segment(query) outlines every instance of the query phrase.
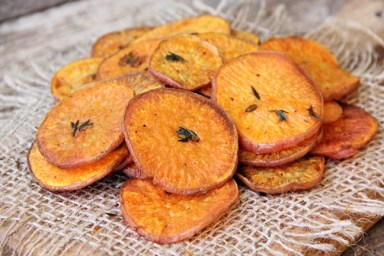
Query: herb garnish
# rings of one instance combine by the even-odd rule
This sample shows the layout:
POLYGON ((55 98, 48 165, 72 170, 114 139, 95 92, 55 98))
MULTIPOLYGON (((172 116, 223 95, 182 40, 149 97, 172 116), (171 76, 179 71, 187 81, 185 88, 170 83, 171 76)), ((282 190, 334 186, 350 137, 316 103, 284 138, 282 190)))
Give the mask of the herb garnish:
POLYGON ((258 93, 254 87, 252 86, 251 85, 252 91, 255 97, 259 100, 260 100, 260 97, 258 93))
POLYGON ((245 109, 245 112, 251 112, 257 109, 257 105, 255 104, 253 104, 249 106, 245 109))
POLYGON ((172 52, 169 52, 168 56, 167 54, 165 58, 168 61, 183 62, 185 61, 185 59, 178 55, 172 52))
POLYGON ((310 108, 307 109, 310 115, 317 119, 317 120, 321 120, 321 119, 313 110, 313 108, 311 104, 310 108))
POLYGON ((283 121, 287 121, 287 118, 285 114, 288 113, 290 113, 284 110, 272 110, 269 112, 275 112, 275 113, 277 116, 279 120, 279 123, 283 121))
POLYGON ((197 142, 200 140, 197 134, 191 130, 181 127, 178 128, 177 134, 180 139, 179 141, 186 142, 190 140, 197 142))
POLYGON ((72 136, 75 137, 75 136, 78 131, 82 131, 86 129, 88 126, 92 126, 94 124, 90 122, 90 119, 89 119, 83 123, 79 126, 79 120, 76 121, 76 123, 72 122, 70 122, 71 126, 73 130, 72 132, 72 136))
POLYGON ((143 63, 142 62, 141 58, 137 57, 136 57, 131 53, 128 54, 124 56, 120 59, 118 64, 121 66, 124 66, 129 65, 134 68, 139 66, 143 63))

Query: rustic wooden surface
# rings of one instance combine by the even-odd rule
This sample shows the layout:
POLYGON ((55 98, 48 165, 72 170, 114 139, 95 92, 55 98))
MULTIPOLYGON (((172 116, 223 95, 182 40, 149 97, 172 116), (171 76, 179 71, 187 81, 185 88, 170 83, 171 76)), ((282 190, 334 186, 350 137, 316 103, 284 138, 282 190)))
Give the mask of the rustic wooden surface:
MULTIPOLYGON (((72 18, 76 15, 80 15, 88 9, 100 8, 91 1, 83 1, 61 4, 69 0, 40 0, 34 1, 12 0, 0 0, 0 90, 4 90, 2 76, 6 74, 8 63, 16 63, 25 58, 32 58, 46 47, 64 47, 63 39, 69 44, 75 42, 68 34, 85 31, 90 37, 112 30, 106 23, 96 30, 92 30, 93 23, 78 23, 72 18), (16 17, 27 13, 31 13, 18 18, 7 20, 12 17, 16 17), (52 6, 57 6, 50 9, 46 9, 52 6), (45 10, 40 12, 37 10, 45 10)), ((303 29, 314 27, 330 16, 335 16, 361 24, 368 27, 384 39, 384 1, 378 0, 321 0, 309 1, 301 0, 297 1, 291 0, 283 1, 271 0, 266 3, 270 6, 285 3, 290 13, 297 17, 297 26, 303 29)), ((366 229, 379 220, 357 243, 345 252, 343 256, 362 255, 384 255, 384 220, 379 218, 373 218, 363 221, 359 224, 366 229)), ((151 1, 144 0, 138 3, 132 2, 132 8, 140 8, 151 1)), ((12 109, 4 109, 0 107, 0 111, 7 111, 12 114, 12 109)), ((121 29, 125 25, 121 25, 112 29, 121 29)), ((110 21, 114 21, 120 17, 113 17, 110 21)), ((340 248, 341 252, 346 248, 340 248)))

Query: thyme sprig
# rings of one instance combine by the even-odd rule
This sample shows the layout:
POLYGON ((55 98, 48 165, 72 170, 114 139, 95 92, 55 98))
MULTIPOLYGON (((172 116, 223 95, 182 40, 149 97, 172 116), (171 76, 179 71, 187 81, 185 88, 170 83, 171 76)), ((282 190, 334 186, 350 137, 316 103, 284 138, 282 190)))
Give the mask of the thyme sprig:
POLYGON ((198 136, 194 131, 181 127, 179 127, 178 131, 177 129, 177 134, 180 139, 179 140, 179 141, 184 142, 188 142, 189 140, 197 142, 199 142, 200 138, 198 136))
POLYGON ((277 116, 279 120, 279 123, 283 121, 287 121, 287 117, 286 114, 288 113, 290 113, 284 110, 272 110, 269 112, 274 112, 277 116))
POLYGON ((185 59, 178 55, 172 52, 169 52, 168 55, 166 55, 165 59, 168 61, 180 62, 184 62, 185 60, 185 59))
POLYGON ((92 126, 94 124, 90 122, 90 119, 89 119, 83 123, 79 126, 79 122, 81 121, 77 120, 74 124, 74 122, 70 122, 70 124, 73 130, 72 131, 72 136, 75 137, 78 131, 82 131, 86 129, 88 126, 92 126))

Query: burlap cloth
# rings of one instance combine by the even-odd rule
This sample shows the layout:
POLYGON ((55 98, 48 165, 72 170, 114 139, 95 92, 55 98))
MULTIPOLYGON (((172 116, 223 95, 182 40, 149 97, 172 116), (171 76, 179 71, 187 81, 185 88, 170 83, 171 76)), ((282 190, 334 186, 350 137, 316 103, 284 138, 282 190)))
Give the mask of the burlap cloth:
MULTIPOLYGON (((354 158, 342 161, 327 161, 325 178, 320 185, 310 191, 286 194, 278 196, 267 196, 254 193, 242 187, 240 201, 227 215, 190 240, 171 245, 160 245, 145 240, 124 224, 120 212, 118 196, 120 187, 128 177, 117 173, 87 188, 71 193, 51 193, 40 188, 32 179, 26 163, 26 152, 34 140, 37 127, 54 103, 49 91, 50 77, 63 65, 73 60, 89 56, 91 42, 96 38, 82 38, 83 45, 69 45, 67 49, 58 52, 48 47, 38 58, 26 60, 21 64, 11 66, 8 73, 2 78, 9 93, 0 93, 0 106, 17 105, 16 110, 0 126, 0 199, 0 245, 2 254, 33 255, 91 255, 132 255, 136 254, 155 255, 269 255, 304 254, 314 251, 331 252, 336 249, 331 243, 349 244, 351 239, 361 235, 362 231, 355 222, 345 216, 356 214, 368 217, 384 215, 384 148, 383 144, 384 100, 384 43, 371 32, 355 24, 348 24, 335 20, 330 20, 314 30, 307 32, 304 36, 323 43, 335 54, 343 67, 361 77, 362 86, 344 101, 361 106, 381 122, 378 135, 365 149, 354 158)), ((154 25, 178 18, 205 13, 219 15, 231 21, 233 27, 257 33, 264 40, 272 36, 296 35, 303 33, 290 26, 294 17, 289 17, 281 5, 270 11, 266 11, 263 2, 221 2, 217 5, 210 5, 201 1, 194 1, 189 4, 181 3, 172 6, 160 5, 140 11, 136 22, 127 26, 150 24, 154 25)), ((138 10, 130 10, 127 3, 121 3, 127 16, 138 10)))

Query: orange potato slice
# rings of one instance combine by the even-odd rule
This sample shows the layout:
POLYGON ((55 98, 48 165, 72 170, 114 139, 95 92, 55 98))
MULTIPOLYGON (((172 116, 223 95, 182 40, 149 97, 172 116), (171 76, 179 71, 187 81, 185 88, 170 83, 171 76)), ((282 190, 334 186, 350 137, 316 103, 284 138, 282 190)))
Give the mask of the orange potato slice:
POLYGON ((134 90, 136 95, 152 90, 162 88, 164 88, 164 85, 160 82, 151 76, 145 73, 141 72, 136 72, 134 73, 130 73, 124 76, 119 77, 108 80, 110 82, 117 85, 123 85, 128 87, 134 90))
POLYGON ((259 37, 254 34, 244 31, 233 29, 231 31, 231 35, 243 40, 253 43, 253 44, 258 45, 260 44, 260 40, 259 37))
POLYGON ((232 59, 244 54, 258 51, 258 46, 254 44, 249 42, 230 35, 218 33, 210 32, 211 33, 206 33, 196 34, 199 38, 215 46, 218 50, 222 58, 223 63, 225 63, 232 59))
POLYGON ((193 17, 187 18, 171 22, 155 28, 138 38, 133 42, 138 42, 151 39, 164 39, 180 34, 202 33, 209 32, 215 32, 229 34, 230 32, 230 26, 228 22, 220 17, 207 15, 201 15, 203 16, 193 17))
POLYGON ((106 58, 112 55, 122 49, 126 47, 133 41, 139 37, 146 33, 152 29, 152 27, 139 27, 137 28, 132 28, 114 32, 108 33, 98 38, 94 44, 93 43, 92 49, 91 56, 95 58, 106 58))
POLYGON ((149 69, 151 74, 168 85, 177 88, 193 91, 210 84, 212 75, 221 66, 222 62, 221 58, 216 47, 202 40, 195 36, 187 35, 183 35, 170 38, 160 43, 159 46, 153 54, 150 60, 149 69))
POLYGON ((71 191, 83 188, 103 178, 112 172, 118 164, 128 156, 128 149, 123 146, 113 151, 101 159, 93 163, 81 167, 77 167, 69 169, 62 169, 53 165, 46 161, 46 160, 40 152, 36 143, 33 143, 28 154, 28 162, 29 168, 36 182, 42 187, 51 191, 71 191))
POLYGON ((276 152, 272 153, 256 154, 241 148, 240 147, 239 162, 245 165, 260 167, 275 167, 283 165, 294 161, 304 156, 320 141, 322 136, 322 132, 319 133, 303 141, 291 148, 276 152))
POLYGON ((312 188, 321 182, 324 174, 324 165, 325 161, 323 157, 316 156, 308 158, 303 158, 296 161, 280 167, 268 167, 260 168, 248 166, 240 166, 237 172, 236 176, 249 188, 254 191, 269 194, 279 194, 291 191, 307 190, 312 188))
POLYGON ((87 59, 83 59, 75 61, 65 66, 58 71, 53 77, 51 81, 51 93, 56 99, 60 100, 68 96, 71 92, 73 90, 83 85, 91 82, 96 81, 96 76, 98 68, 103 59, 100 58, 91 58, 87 59))
POLYGON ((129 179, 121 189, 120 196, 123 217, 127 224, 146 239, 158 243, 165 244, 178 242, 192 237, 204 228, 214 222, 218 220, 232 207, 238 202, 239 196, 239 191, 236 182, 232 179, 221 187, 210 191, 204 195, 185 196, 170 194, 155 186, 148 180, 129 179))
POLYGON ((289 55, 313 80, 315 84, 319 87, 326 102, 339 99, 351 91, 355 90, 359 85, 359 78, 340 68, 334 56, 322 45, 316 42, 307 39, 295 37, 289 38, 273 38, 268 40, 261 45, 261 49, 282 52, 289 55))
POLYGON ((213 88, 212 97, 230 116, 235 124, 239 134, 241 146, 246 150, 256 153, 270 153, 293 147, 293 146, 317 133, 321 125, 321 119, 323 111, 323 104, 321 95, 318 89, 299 67, 287 56, 279 53, 271 52, 258 52, 241 56, 220 67, 213 79, 213 88))
POLYGON ((137 167, 135 163, 132 162, 132 163, 127 166, 127 167, 122 170, 124 174, 126 174, 128 177, 142 179, 146 179, 151 178, 151 177, 137 167))
POLYGON ((48 162, 62 168, 73 168, 77 166, 88 164, 99 160, 112 151, 122 143, 124 139, 121 126, 121 122, 127 105, 130 99, 134 96, 134 92, 130 88, 108 84, 100 84, 76 92, 59 102, 47 115, 37 131, 37 141, 39 149, 48 162))
POLYGON ((170 193, 189 195, 199 193, 204 193, 223 184, 232 177, 236 169, 238 157, 238 140, 236 128, 226 113, 214 103, 202 96, 184 91, 172 89, 157 89, 139 95, 132 99, 127 108, 124 121, 124 131, 127 144, 137 167, 154 179, 154 183, 170 193))
POLYGON ((377 133, 378 125, 377 121, 369 114, 363 110, 355 106, 349 105, 342 105, 343 111, 341 118, 334 122, 323 125, 324 135, 320 143, 314 147, 311 151, 312 154, 325 156, 334 159, 342 159, 354 156, 358 151, 360 149, 369 143, 377 133))
POLYGON ((101 80, 122 76, 128 73, 144 71, 148 70, 148 61, 150 57, 159 44, 161 40, 148 40, 150 41, 145 41, 135 44, 131 44, 127 47, 119 51, 113 55, 103 60, 99 67, 97 74, 98 79, 101 80))
POLYGON ((133 163, 133 160, 130 154, 128 154, 128 155, 119 165, 114 168, 115 171, 118 171, 123 170, 129 166, 129 165, 133 163))
POLYGON ((333 101, 330 102, 328 102, 324 103, 324 104, 323 123, 325 124, 334 122, 339 119, 342 115, 343 114, 343 110, 341 106, 337 102, 333 101))

